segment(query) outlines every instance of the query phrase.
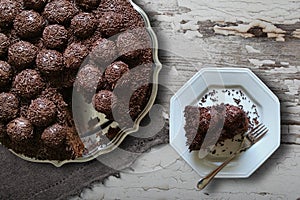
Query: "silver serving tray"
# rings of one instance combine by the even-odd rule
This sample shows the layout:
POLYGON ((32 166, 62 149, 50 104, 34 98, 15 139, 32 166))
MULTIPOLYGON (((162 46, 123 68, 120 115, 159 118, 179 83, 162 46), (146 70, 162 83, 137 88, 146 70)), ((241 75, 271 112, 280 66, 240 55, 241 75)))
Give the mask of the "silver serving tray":
MULTIPOLYGON (((96 158, 99 156, 110 152, 117 148, 126 137, 127 136, 132 133, 138 131, 140 122, 150 110, 153 105, 157 95, 158 87, 158 76, 162 66, 158 58, 158 43, 156 35, 151 27, 149 19, 145 12, 131 0, 129 0, 133 7, 142 17, 144 21, 145 25, 145 29, 148 33, 151 39, 152 45, 153 57, 154 65, 153 76, 151 84, 152 84, 152 90, 151 95, 148 102, 146 106, 135 121, 133 127, 122 130, 108 143, 105 145, 97 146, 92 149, 89 149, 88 153, 84 154, 82 157, 72 160, 56 161, 58 160, 40 160, 28 157, 22 154, 19 154, 10 149, 11 152, 17 156, 27 161, 39 163, 48 163, 52 164, 57 167, 60 167, 65 164, 70 163, 80 163, 87 162, 96 158)), ((86 110, 81 110, 78 112, 83 114, 85 120, 94 116, 96 116, 102 120, 104 116, 99 115, 99 113, 96 113, 92 107, 88 107, 84 109, 86 110)), ((85 137, 92 137, 98 134, 104 130, 99 130, 99 133, 95 132, 85 137)), ((82 140, 86 140, 86 138, 81 137, 82 140)), ((86 146, 85 142, 83 142, 86 146)))

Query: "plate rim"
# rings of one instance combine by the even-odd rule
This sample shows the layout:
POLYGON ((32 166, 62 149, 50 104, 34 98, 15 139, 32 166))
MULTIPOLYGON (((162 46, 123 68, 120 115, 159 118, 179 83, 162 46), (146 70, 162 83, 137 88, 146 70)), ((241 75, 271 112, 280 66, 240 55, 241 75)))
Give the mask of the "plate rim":
MULTIPOLYGON (((209 65, 206 65, 195 74, 171 97, 170 102, 170 133, 169 131, 170 139, 170 144, 181 157, 201 176, 205 175, 198 170, 194 168, 190 162, 183 157, 186 152, 180 153, 178 147, 173 144, 174 140, 173 136, 176 136, 176 134, 172 134, 173 128, 172 130, 173 122, 173 112, 172 112, 174 105, 175 100, 197 79, 202 76, 205 72, 230 73, 236 72, 241 73, 245 73, 262 87, 264 91, 266 91, 267 95, 272 99, 274 104, 276 104, 276 118, 279 120, 275 124, 277 124, 276 129, 278 133, 276 144, 274 139, 274 147, 268 151, 269 153, 262 158, 254 167, 250 168, 250 170, 245 173, 218 174, 215 178, 247 178, 251 176, 280 146, 281 135, 281 131, 280 129, 281 125, 280 120, 281 119, 280 112, 280 102, 278 98, 266 85, 252 70, 248 68, 238 67, 217 67, 209 65)), ((231 84, 226 84, 229 85, 231 84)))

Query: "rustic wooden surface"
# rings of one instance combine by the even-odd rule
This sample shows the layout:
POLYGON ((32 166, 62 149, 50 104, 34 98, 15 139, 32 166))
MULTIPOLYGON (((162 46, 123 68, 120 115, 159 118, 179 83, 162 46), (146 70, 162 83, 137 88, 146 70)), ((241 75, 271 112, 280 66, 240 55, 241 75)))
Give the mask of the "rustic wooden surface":
POLYGON ((154 149, 137 160, 131 169, 121 173, 121 178, 110 177, 104 184, 96 184, 90 189, 85 189, 80 197, 74 197, 74 199, 227 199, 295 199, 300 198, 299 186, 300 182, 300 73, 300 0, 288 0, 253 0, 249 1, 239 0, 162 0, 158 1, 144 0, 135 1, 148 13, 159 38, 161 53, 160 57, 164 67, 160 81, 164 87, 162 103, 167 111, 170 96, 175 92, 201 68, 210 66, 225 67, 247 67, 254 71, 263 81, 279 98, 281 102, 282 132, 281 146, 262 167, 248 179, 217 179, 202 192, 195 190, 195 182, 200 178, 168 145, 154 149))

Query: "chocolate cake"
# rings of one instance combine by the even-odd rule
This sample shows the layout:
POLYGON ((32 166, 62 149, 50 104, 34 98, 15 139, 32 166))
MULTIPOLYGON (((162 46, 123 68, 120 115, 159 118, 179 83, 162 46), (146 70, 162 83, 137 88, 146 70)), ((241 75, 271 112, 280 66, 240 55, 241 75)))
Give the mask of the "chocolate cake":
MULTIPOLYGON (((148 84, 152 75, 152 67, 153 59, 149 35, 142 31, 133 31, 133 29, 144 29, 144 21, 128 0, 25 0, 0 0, 0 143, 18 153, 30 157, 42 160, 58 160, 75 159, 82 156, 85 148, 76 130, 76 126, 72 114, 72 91, 77 92, 82 95, 87 103, 92 103, 96 111, 105 114, 107 119, 116 121, 119 125, 116 130, 129 127, 143 110, 149 99, 151 92, 151 85, 148 84)), ((113 139, 115 133, 108 136, 109 139, 113 139)))
POLYGON ((245 133, 248 129, 248 118, 246 114, 243 110, 238 107, 232 105, 226 104, 214 105, 216 106, 203 107, 187 106, 184 111, 185 121, 185 134, 187 139, 187 143, 190 151, 199 150, 202 148, 204 149, 215 144, 223 141, 227 139, 232 139, 236 135, 245 133), (204 140, 206 141, 204 144, 204 140))

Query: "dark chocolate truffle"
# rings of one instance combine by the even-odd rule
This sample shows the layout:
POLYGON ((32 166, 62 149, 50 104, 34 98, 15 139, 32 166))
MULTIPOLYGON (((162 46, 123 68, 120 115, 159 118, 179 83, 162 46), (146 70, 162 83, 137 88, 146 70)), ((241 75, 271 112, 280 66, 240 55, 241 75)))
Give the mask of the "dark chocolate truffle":
POLYGON ((58 25, 49 25, 44 29, 43 34, 44 43, 46 46, 47 47, 51 49, 60 49, 64 47, 67 44, 68 40, 68 32, 65 28, 64 26, 58 25))
POLYGON ((34 63, 37 54, 38 48, 29 42, 21 41, 10 46, 8 52, 8 61, 11 65, 16 67, 18 69, 23 69, 30 66, 34 63))
POLYGON ((77 75, 77 77, 75 81, 75 86, 78 91, 82 91, 85 93, 93 93, 92 95, 94 94, 100 81, 102 77, 101 76, 102 74, 98 68, 88 64, 88 65, 85 66, 81 68, 77 75))
POLYGON ((45 49, 38 53, 36 60, 36 63, 39 70, 43 73, 48 74, 61 71, 63 70, 63 58, 62 54, 55 50, 47 50, 45 49))
POLYGON ((106 90, 101 90, 96 94, 94 95, 93 100, 93 105, 96 110, 101 113, 105 114, 108 118, 108 119, 112 119, 112 111, 114 106, 116 102, 116 98, 114 94, 110 91, 106 90))
POLYGON ((25 0, 24 2, 24 6, 28 9, 32 9, 38 11, 44 10, 43 9, 47 2, 47 0, 25 0))
POLYGON ((64 58, 64 63, 66 67, 67 68, 76 69, 80 68, 81 65, 85 58, 89 53, 88 49, 83 45, 79 43, 72 43, 72 44, 68 46, 64 52, 63 56, 64 58))
POLYGON ((121 61, 118 61, 113 63, 107 67, 104 74, 105 74, 105 78, 108 83, 114 88, 114 87, 117 83, 117 82, 123 75, 124 74, 129 71, 129 69, 128 65, 121 61))
POLYGON ((56 118, 57 110, 56 105, 51 101, 45 98, 38 98, 34 100, 33 100, 30 105, 27 112, 27 117, 33 125, 37 126, 41 126, 43 127, 47 126, 52 123, 55 119, 56 118))
POLYGON ((117 56, 117 50, 116 46, 114 42, 104 38, 101 38, 94 43, 93 46, 91 53, 91 59, 96 62, 100 64, 104 64, 111 63, 117 56))
POLYGON ((30 38, 39 36, 41 34, 45 24, 45 21, 43 17, 38 13, 34 11, 30 10, 31 11, 24 11, 17 15, 14 21, 14 27, 18 35, 22 38, 30 38))
POLYGON ((14 94, 10 93, 0 93, 0 121, 6 121, 14 118, 17 116, 19 109, 19 102, 17 98, 14 94))
POLYGON ((0 0, 0 27, 3 26, 1 27, 8 25, 12 23, 18 13, 19 14, 21 11, 21 7, 22 7, 21 3, 16 1, 17 0, 0 0))
POLYGON ((55 124, 45 129, 41 136, 41 139, 44 143, 46 145, 53 148, 61 146, 63 144, 67 134, 66 133, 66 128, 58 124, 55 124))
POLYGON ((104 12, 99 19, 99 27, 101 32, 104 36, 109 37, 113 36, 123 31, 124 29, 123 24, 123 17, 120 13, 112 12, 104 12))
POLYGON ((118 13, 122 13, 128 12, 129 8, 131 8, 131 5, 129 1, 119 0, 101 0, 101 2, 99 6, 98 10, 102 12, 112 11, 118 13))
POLYGON ((8 63, 4 61, 0 61, 0 88, 2 88, 7 87, 7 86, 11 80, 13 75, 13 70, 12 68, 8 63))
POLYGON ((33 138, 34 133, 33 132, 33 127, 29 120, 26 119, 22 117, 18 118, 17 118, 7 124, 7 134, 13 142, 23 142, 28 140, 29 139, 33 138))
POLYGON ((97 26, 96 25, 96 19, 93 14, 89 13, 81 13, 77 15, 71 20, 71 27, 74 33, 74 35, 80 38, 86 38, 93 34, 97 26))
POLYGON ((85 10, 92 10, 97 8, 100 2, 100 0, 76 0, 76 4, 80 7, 85 10))
POLYGON ((70 2, 65 0, 55 0, 50 2, 45 6, 44 13, 44 14, 51 24, 52 23, 65 24, 69 22, 76 14, 78 11, 74 5, 70 2))
POLYGON ((8 48, 10 44, 10 42, 7 36, 2 33, 0 33, 0 58, 5 56, 7 53, 8 48))
POLYGON ((134 59, 138 57, 141 53, 144 48, 145 48, 143 42, 139 36, 138 38, 138 35, 132 31, 127 31, 125 32, 120 34, 117 39, 116 42, 116 44, 118 48, 119 54, 123 57, 127 59, 134 59))
POLYGON ((38 95, 43 89, 45 84, 39 73, 35 70, 30 69, 26 69, 19 73, 15 78, 13 84, 13 89, 16 93, 22 97, 26 98, 30 98, 29 99, 38 95))

